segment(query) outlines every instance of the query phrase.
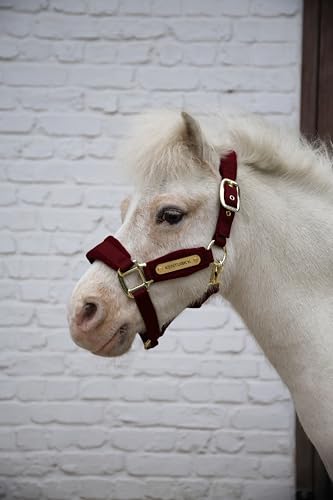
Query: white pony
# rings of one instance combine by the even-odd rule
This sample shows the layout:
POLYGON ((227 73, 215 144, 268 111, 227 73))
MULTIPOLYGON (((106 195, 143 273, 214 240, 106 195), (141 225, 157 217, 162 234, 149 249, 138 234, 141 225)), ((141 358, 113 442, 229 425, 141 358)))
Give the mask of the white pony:
MULTIPOLYGON (((227 248, 227 256, 220 292, 238 312, 291 392, 302 425, 323 459, 329 473, 333 478, 333 188, 332 161, 325 146, 313 147, 296 135, 280 131, 255 117, 216 116, 197 121, 187 114, 166 111, 144 115, 128 145, 127 160, 135 185, 135 194, 122 204, 123 223, 116 235, 133 257, 144 262, 181 248, 207 246, 214 232, 219 206, 219 160, 230 150, 236 151, 238 159, 237 179, 241 190, 241 210, 235 216, 227 248)), ((81 346, 97 354, 109 356, 121 355, 129 349, 136 334, 143 329, 143 321, 134 301, 127 298, 120 286, 116 272, 97 260, 80 280, 73 292, 69 308, 69 320, 72 337, 81 346)), ((150 294, 161 325, 169 321, 206 291, 211 270, 205 269, 187 277, 155 284, 150 287, 150 294)), ((214 258, 221 258, 222 250, 214 246, 214 258)))

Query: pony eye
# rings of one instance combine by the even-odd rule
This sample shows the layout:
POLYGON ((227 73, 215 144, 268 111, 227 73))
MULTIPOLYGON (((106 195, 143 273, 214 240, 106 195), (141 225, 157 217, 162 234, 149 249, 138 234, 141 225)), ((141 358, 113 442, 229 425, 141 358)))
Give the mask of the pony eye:
POLYGON ((182 210, 176 207, 164 207, 158 212, 156 220, 158 224, 165 222, 166 222, 171 225, 178 224, 182 219, 185 214, 182 210))

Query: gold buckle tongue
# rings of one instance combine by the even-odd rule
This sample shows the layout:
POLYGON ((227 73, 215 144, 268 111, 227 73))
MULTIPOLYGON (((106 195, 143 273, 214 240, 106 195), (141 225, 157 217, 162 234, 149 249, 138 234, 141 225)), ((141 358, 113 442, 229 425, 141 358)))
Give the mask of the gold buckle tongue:
POLYGON ((209 285, 213 285, 212 286, 220 284, 220 275, 222 274, 224 266, 222 261, 214 261, 212 264, 212 269, 209 282, 209 285))
MULTIPOLYGON (((215 260, 212 264, 212 269, 209 282, 209 285, 215 286, 220 284, 220 276, 222 273, 224 268, 224 264, 227 256, 227 250, 225 246, 223 249, 224 254, 221 260, 215 260)), ((215 242, 215 240, 212 240, 209 244, 207 248, 209 251, 215 242)))

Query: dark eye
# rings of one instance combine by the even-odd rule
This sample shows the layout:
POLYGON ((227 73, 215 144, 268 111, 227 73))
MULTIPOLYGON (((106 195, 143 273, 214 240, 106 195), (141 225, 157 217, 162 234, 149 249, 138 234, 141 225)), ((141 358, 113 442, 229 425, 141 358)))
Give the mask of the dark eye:
POLYGON ((163 207, 158 213, 156 218, 156 222, 160 224, 161 223, 166 222, 171 225, 177 224, 181 221, 185 214, 180 208, 176 207, 163 207))

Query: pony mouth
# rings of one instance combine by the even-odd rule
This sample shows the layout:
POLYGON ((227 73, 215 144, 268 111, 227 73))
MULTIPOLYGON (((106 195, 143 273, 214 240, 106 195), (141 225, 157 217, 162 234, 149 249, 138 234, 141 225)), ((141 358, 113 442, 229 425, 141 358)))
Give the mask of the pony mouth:
POLYGON ((128 325, 125 324, 120 327, 115 333, 96 350, 92 351, 93 354, 101 356, 112 356, 114 349, 118 347, 122 347, 126 341, 126 335, 128 331, 128 325))

